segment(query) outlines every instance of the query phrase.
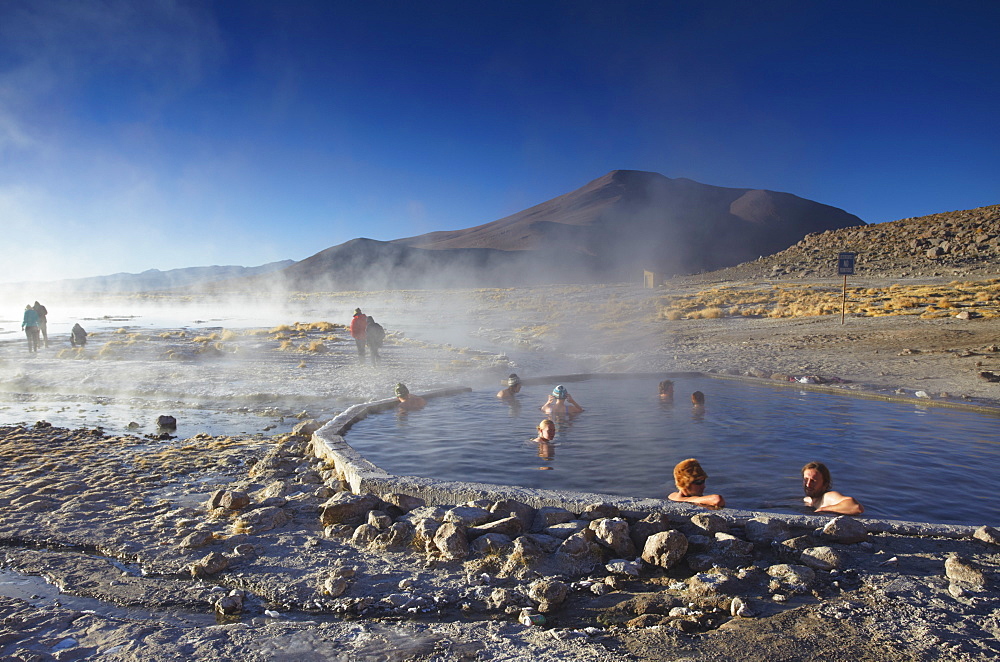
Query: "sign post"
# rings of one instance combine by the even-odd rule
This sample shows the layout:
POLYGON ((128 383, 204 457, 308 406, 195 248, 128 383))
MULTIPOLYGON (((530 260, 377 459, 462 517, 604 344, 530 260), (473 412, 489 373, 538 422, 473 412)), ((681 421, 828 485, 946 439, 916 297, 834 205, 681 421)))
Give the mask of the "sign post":
POLYGON ((842 306, 842 324, 844 324, 846 307, 846 299, 847 295, 846 291, 847 279, 847 275, 854 275, 854 269, 856 253, 850 252, 841 252, 838 256, 838 274, 842 274, 844 277, 842 306))

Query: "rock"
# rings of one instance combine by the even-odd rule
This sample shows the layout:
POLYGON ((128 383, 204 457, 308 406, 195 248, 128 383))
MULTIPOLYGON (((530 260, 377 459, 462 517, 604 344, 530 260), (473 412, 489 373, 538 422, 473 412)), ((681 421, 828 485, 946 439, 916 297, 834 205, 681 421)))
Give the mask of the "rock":
POLYGON ((290 516, 281 508, 273 507, 264 507, 247 512, 234 520, 233 529, 238 533, 255 534, 275 529, 284 525, 290 520, 290 516))
POLYGON ((945 573, 948 579, 953 582, 966 584, 981 587, 985 585, 985 576, 982 570, 974 565, 967 559, 957 554, 951 553, 945 561, 945 573))
POLYGON ((401 521, 391 524, 388 529, 384 530, 372 541, 372 545, 380 549, 403 549, 409 546, 413 539, 414 535, 414 528, 410 523, 401 521))
POLYGON ((832 548, 827 546, 821 546, 808 548, 802 551, 799 557, 800 563, 815 570, 826 571, 842 568, 845 564, 845 560, 843 555, 832 548))
POLYGON ((539 603, 539 611, 544 612, 550 611, 564 601, 568 593, 568 586, 561 581, 544 579, 534 582, 529 587, 529 597, 539 603))
POLYGON ((205 506, 209 510, 213 510, 217 508, 221 507, 221 500, 226 491, 223 489, 219 489, 212 493, 205 506))
POLYGON ((488 533, 475 538, 469 545, 471 555, 480 556, 484 556, 490 554, 499 554, 503 550, 511 546, 513 542, 511 538, 505 535, 497 533, 488 533))
POLYGON ((538 563, 540 559, 544 557, 546 553, 531 536, 521 536, 514 540, 512 549, 506 565, 518 565, 528 567, 533 566, 538 563))
POLYGON ((510 589, 499 587, 494 589, 486 600, 487 605, 491 608, 503 611, 510 607, 522 607, 526 602, 525 598, 520 594, 510 589))
POLYGON ((223 492, 219 502, 220 507, 230 510, 240 510, 250 505, 250 496, 244 492, 238 491, 227 491, 223 492))
POLYGON ((734 597, 730 604, 730 614, 734 617, 747 618, 752 617, 755 615, 748 601, 738 597, 734 597))
POLYGON ((618 517, 592 520, 589 527, 593 532, 598 543, 603 545, 612 551, 616 556, 625 557, 634 557, 636 550, 629 534, 629 526, 627 521, 618 517))
POLYGON ((463 527, 475 526, 486 523, 492 519, 492 515, 487 509, 471 506, 455 506, 446 512, 444 519, 444 523, 455 523, 459 524, 463 527))
POLYGON ((668 516, 661 513, 653 513, 630 525, 630 534, 636 549, 640 550, 644 548, 646 541, 651 535, 672 529, 668 516))
POLYGON ((193 532, 187 536, 181 541, 180 546, 183 548, 199 548, 209 544, 214 540, 214 536, 212 532, 208 530, 201 529, 193 532))
POLYGON ((349 583, 345 577, 337 576, 330 576, 324 581, 322 591, 324 595, 335 598, 340 596, 346 591, 349 586, 349 583))
POLYGON ((504 535, 512 539, 520 535, 526 530, 523 521, 519 518, 515 516, 511 516, 475 527, 469 527, 466 531, 468 538, 473 539, 482 535, 494 533, 504 535))
POLYGON ((243 602, 242 594, 238 591, 234 591, 229 594, 219 599, 215 604, 214 608, 217 613, 223 615, 234 615, 242 612, 243 602))
POLYGON ((320 506, 320 514, 322 525, 327 526, 334 524, 358 522, 365 518, 368 512, 379 508, 380 500, 372 494, 357 495, 347 492, 341 492, 320 506))
POLYGON ((175 417, 168 415, 161 415, 157 417, 156 422, 157 426, 162 429, 176 429, 177 425, 177 421, 175 417))
POLYGON ((323 424, 313 419, 306 419, 296 424, 292 429, 291 434, 297 436, 310 436, 318 430, 323 424))
POLYGON ((553 525, 546 528, 541 532, 547 535, 559 538, 564 540, 578 532, 585 529, 589 526, 589 522, 582 520, 574 520, 567 522, 553 525))
POLYGON ((443 522, 447 509, 441 506, 420 506, 408 512, 399 518, 409 521, 415 525, 419 519, 429 519, 439 523, 443 522))
POLYGON ((603 503, 598 504, 589 504, 581 514, 581 519, 590 521, 607 518, 618 518, 621 514, 619 508, 613 504, 603 503))
POLYGON ((529 539, 539 548, 546 553, 550 554, 555 552, 564 541, 559 538, 540 533, 535 533, 533 534, 526 534, 520 537, 529 539))
POLYGON ((758 516, 746 521, 744 528, 747 538, 753 542, 761 542, 780 541, 788 538, 790 531, 788 525, 782 520, 776 518, 765 516, 758 516))
POLYGON ((264 501, 271 498, 283 497, 287 494, 288 490, 286 482, 281 480, 275 480, 262 489, 256 492, 256 496, 259 501, 264 501))
POLYGON ((554 507, 544 507, 536 510, 530 530, 535 533, 543 531, 554 525, 569 522, 577 518, 573 513, 562 508, 554 507))
POLYGON ((523 531, 530 531, 533 524, 536 512, 536 509, 524 503, 514 500, 507 499, 494 502, 489 509, 492 514, 502 517, 506 517, 513 516, 520 520, 523 526, 523 531))
POLYGON ((690 518, 692 525, 701 533, 711 536, 719 532, 728 533, 729 528, 726 520, 716 514, 708 513, 698 513, 690 518))
POLYGON ((551 557, 556 565, 557 573, 573 576, 589 573, 597 566, 603 564, 603 554, 601 546, 595 541, 593 532, 588 529, 584 529, 565 540, 551 557))
POLYGON ((388 529, 392 524, 392 518, 383 511, 376 510, 368 511, 367 518, 367 524, 381 531, 388 529))
POLYGON ((654 534, 648 538, 642 552, 641 558, 648 563, 665 568, 670 568, 683 558, 687 551, 687 539, 680 531, 670 530, 654 534))
POLYGON ((381 497, 385 502, 395 506, 404 512, 408 513, 418 508, 425 506, 425 500, 419 497, 398 493, 391 493, 381 497))
POLYGON ((190 564, 189 569, 190 573, 193 578, 201 578, 216 574, 228 568, 229 563, 229 559, 219 552, 212 552, 200 560, 190 564))
POLYGON ((641 567, 640 561, 621 559, 613 559, 605 565, 606 570, 611 573, 620 575, 624 575, 632 577, 637 577, 640 575, 641 567))
POLYGON ((734 590, 737 585, 737 581, 724 571, 700 572, 687 579, 687 589, 691 596, 696 597, 704 597, 720 595, 734 590))
POLYGON ((469 547, 467 538, 463 527, 453 521, 446 521, 436 531, 433 539, 433 543, 436 548, 446 560, 460 560, 466 558, 469 553, 469 547))
POLYGON ((861 542, 866 539, 867 535, 866 529, 860 521, 848 516, 838 516, 826 524, 823 529, 823 534, 830 540, 843 544, 851 544, 861 542))
POLYGON ((431 540, 436 532, 440 525, 440 522, 430 518, 421 518, 414 523, 415 536, 420 539, 425 540, 431 540))
POLYGON ((370 524, 365 523, 356 528, 351 538, 351 543, 356 546, 362 548, 366 547, 372 543, 381 532, 378 528, 370 524))
POLYGON ((815 580, 815 572, 810 568, 804 565, 788 564, 779 564, 768 567, 767 574, 772 577, 784 588, 802 593, 807 592, 809 588, 815 580))
POLYGON ((988 525, 985 525, 977 528, 973 535, 974 538, 993 545, 1000 545, 1000 531, 988 525))

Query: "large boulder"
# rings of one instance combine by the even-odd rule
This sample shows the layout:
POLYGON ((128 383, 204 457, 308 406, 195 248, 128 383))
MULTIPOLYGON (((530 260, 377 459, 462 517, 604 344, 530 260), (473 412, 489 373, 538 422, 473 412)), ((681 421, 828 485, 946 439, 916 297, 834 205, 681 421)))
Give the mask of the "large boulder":
POLYGON ((861 542, 865 540, 867 536, 867 532, 863 524, 859 521, 852 517, 846 516, 838 516, 826 524, 823 529, 823 534, 831 541, 843 544, 851 544, 861 542))
POLYGON ((320 505, 321 522, 324 527, 334 524, 350 524, 362 521, 367 518, 367 512, 380 508, 381 502, 379 498, 371 494, 357 495, 347 492, 342 492, 337 494, 332 498, 320 505))
POLYGON ((653 513, 634 523, 630 527, 630 534, 636 549, 639 550, 643 549, 647 540, 651 535, 669 530, 672 528, 671 524, 667 515, 660 513, 653 513))
POLYGON ((597 542, 603 545, 613 552, 617 557, 630 558, 635 556, 636 549, 630 537, 629 525, 627 521, 621 518, 616 517, 612 518, 605 518, 591 521, 589 528, 594 532, 597 542))
POLYGON ((651 535, 646 542, 641 557, 647 563, 665 568, 670 568, 682 559, 686 553, 688 545, 686 536, 677 530, 670 530, 651 535))
POLYGON ((554 525, 569 522, 577 518, 575 514, 565 509, 556 507, 544 507, 536 510, 530 530, 535 533, 540 532, 554 525))
POLYGON ((556 570, 556 574, 577 575, 589 573, 598 565, 603 565, 604 555, 601 546, 596 542, 593 532, 588 529, 583 529, 565 540, 552 556, 556 570))
POLYGON ((432 543, 445 560, 458 560, 465 559, 469 553, 469 544, 463 527, 455 522, 446 520, 436 531, 432 543))
POLYGON ((493 503, 489 509, 494 516, 505 517, 513 516, 520 520, 523 525, 523 530, 527 531, 531 529, 535 517, 536 509, 522 502, 510 499, 505 499, 493 503))

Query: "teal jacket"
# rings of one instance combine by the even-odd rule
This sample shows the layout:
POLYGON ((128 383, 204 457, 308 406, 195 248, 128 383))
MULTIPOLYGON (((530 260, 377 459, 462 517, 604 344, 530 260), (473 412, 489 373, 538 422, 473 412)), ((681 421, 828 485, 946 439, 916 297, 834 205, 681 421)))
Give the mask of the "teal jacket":
POLYGON ((24 311, 24 315, 22 325, 22 329, 33 326, 35 327, 39 326, 39 318, 38 313, 34 310, 29 308, 24 311))

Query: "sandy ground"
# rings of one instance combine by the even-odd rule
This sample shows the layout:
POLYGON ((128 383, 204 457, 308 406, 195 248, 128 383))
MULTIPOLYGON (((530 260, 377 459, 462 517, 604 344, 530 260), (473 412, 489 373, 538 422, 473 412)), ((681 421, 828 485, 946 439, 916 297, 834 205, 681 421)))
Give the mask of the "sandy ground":
MULTIPOLYGON (((935 401, 1000 407, 1000 385, 981 378, 979 372, 1000 369, 998 319, 923 319, 913 316, 866 318, 832 316, 783 319, 658 320, 654 314, 661 293, 628 286, 551 288, 410 294, 389 309, 380 293, 330 296, 308 302, 312 315, 299 320, 331 319, 323 310, 383 306, 382 323, 405 332, 389 338, 380 369, 358 366, 343 331, 305 332, 291 351, 266 336, 242 336, 205 355, 191 332, 182 338, 172 326, 113 347, 114 357, 57 358, 55 347, 28 359, 19 336, 0 342, 0 367, 11 424, 0 430, 0 541, 3 545, 0 609, 0 657, 15 660, 173 660, 688 660, 985 660, 1000 657, 1000 547, 982 541, 879 535, 849 549, 850 574, 783 602, 754 601, 755 618, 720 618, 696 632, 634 622, 636 602, 661 594, 675 578, 651 572, 602 596, 576 590, 542 627, 520 625, 515 616, 480 607, 483 589, 504 585, 496 578, 484 579, 459 562, 435 562, 418 553, 360 550, 345 539, 325 536, 315 512, 335 487, 308 454, 307 438, 287 435, 297 412, 320 418, 349 403, 387 395, 395 381, 405 381, 416 391, 443 383, 494 384, 508 373, 695 371, 838 378, 835 387, 878 395, 912 397, 918 390, 935 401), (258 434, 155 437, 147 416, 131 434, 117 418, 106 421, 104 433, 82 424, 73 430, 37 426, 16 403, 26 397, 135 398, 186 407, 192 391, 199 402, 233 400, 262 419, 258 434), (267 532, 205 508, 216 489, 243 489, 261 504, 270 498, 290 520, 267 532), (946 576, 944 561, 958 553, 982 573, 983 585, 964 585, 946 576), (323 582, 332 567, 354 570, 349 590, 335 599, 324 594, 323 582), (192 577, 191 567, 215 552, 226 557, 229 568, 206 577, 192 577), (216 619, 212 605, 233 593, 244 602, 240 615, 216 619), (328 352, 301 350, 323 333, 328 352), (279 490, 268 471, 296 477, 279 490), (122 369, 136 378, 127 393, 121 389, 122 369)), ((96 354, 109 338, 98 336, 88 351, 96 354)), ((51 405, 40 405, 39 419, 59 412, 51 405)), ((675 289, 705 285, 677 282, 675 289)))

